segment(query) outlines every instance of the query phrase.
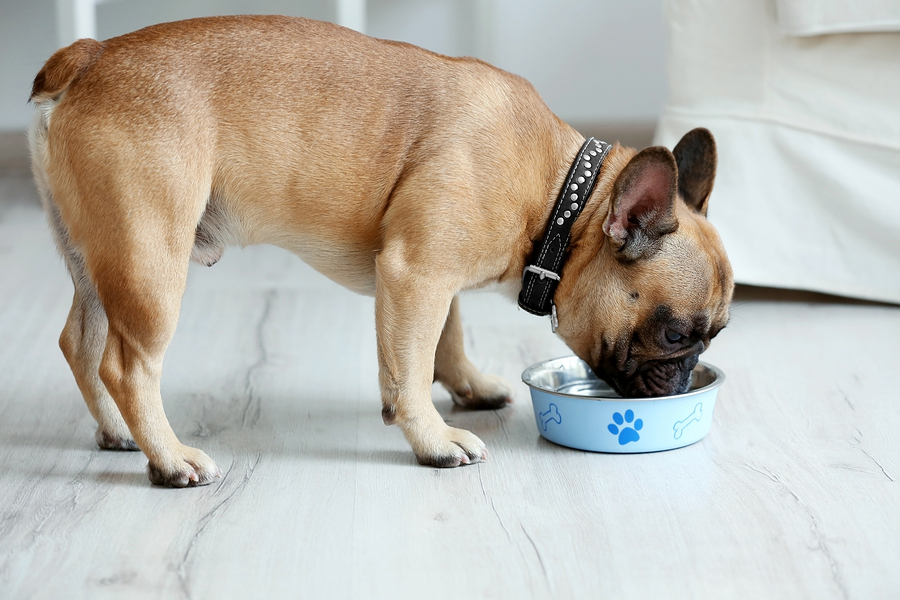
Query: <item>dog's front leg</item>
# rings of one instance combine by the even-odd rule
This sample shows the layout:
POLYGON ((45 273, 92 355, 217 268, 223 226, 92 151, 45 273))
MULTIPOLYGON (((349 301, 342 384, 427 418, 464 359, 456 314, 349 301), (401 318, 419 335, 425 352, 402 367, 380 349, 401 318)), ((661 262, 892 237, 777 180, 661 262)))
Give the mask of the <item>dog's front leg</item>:
POLYGON ((459 298, 454 296, 436 351, 434 376, 450 393, 454 402, 460 406, 473 409, 499 409, 512 401, 512 387, 503 377, 481 373, 465 355, 462 326, 459 311, 459 298))
POLYGON ((376 324, 383 409, 382 413, 385 424, 398 424, 412 447, 419 463, 439 467, 453 467, 486 458, 486 447, 478 437, 467 431, 450 427, 444 422, 432 403, 431 386, 433 381, 435 352, 455 293, 454 285, 420 264, 410 264, 403 255, 402 250, 386 249, 379 254, 376 263, 376 324))

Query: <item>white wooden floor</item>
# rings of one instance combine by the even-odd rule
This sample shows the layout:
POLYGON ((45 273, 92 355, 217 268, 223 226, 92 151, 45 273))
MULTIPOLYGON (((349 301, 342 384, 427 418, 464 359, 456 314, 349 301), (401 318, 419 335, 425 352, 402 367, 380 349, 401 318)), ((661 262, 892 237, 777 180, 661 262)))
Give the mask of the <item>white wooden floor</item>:
POLYGON ((536 361, 568 353, 544 319, 529 316, 498 296, 477 293, 463 299, 468 348, 475 363, 516 382, 516 404, 494 413, 454 410, 447 394, 436 388, 436 404, 446 419, 479 435, 490 446, 489 462, 443 471, 417 465, 399 430, 381 424, 372 303, 321 278, 288 253, 272 248, 230 250, 215 268, 193 267, 176 338, 167 356, 163 391, 170 420, 183 441, 206 450, 227 473, 218 485, 177 491, 149 485, 142 454, 101 451, 94 445, 92 422, 56 343, 71 300, 71 285, 52 244, 28 177, 11 172, 0 178, 0 599, 142 598, 665 598, 900 599, 900 309, 809 295, 744 289, 734 307, 732 322, 705 357, 727 373, 708 438, 686 449, 643 455, 592 454, 558 447, 539 438, 520 371, 536 361))

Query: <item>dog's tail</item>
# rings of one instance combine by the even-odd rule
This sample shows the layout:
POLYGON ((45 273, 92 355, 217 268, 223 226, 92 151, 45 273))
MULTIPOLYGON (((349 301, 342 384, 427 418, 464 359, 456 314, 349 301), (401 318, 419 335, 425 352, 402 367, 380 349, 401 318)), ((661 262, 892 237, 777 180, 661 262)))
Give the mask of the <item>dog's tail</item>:
POLYGON ((104 50, 106 44, 93 39, 85 38, 77 41, 70 45, 55 52, 45 64, 34 79, 30 100, 38 104, 48 100, 57 100, 76 78, 83 74, 96 60, 104 50))

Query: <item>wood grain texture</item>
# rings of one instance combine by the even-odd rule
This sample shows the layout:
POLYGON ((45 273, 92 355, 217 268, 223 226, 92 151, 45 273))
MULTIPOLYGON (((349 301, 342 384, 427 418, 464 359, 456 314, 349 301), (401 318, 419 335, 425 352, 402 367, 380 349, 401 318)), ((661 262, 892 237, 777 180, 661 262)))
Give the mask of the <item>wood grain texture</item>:
POLYGON ((227 473, 219 483, 201 489, 173 490, 150 486, 140 453, 100 451, 93 442, 94 426, 56 343, 71 301, 71 285, 54 250, 27 176, 6 175, 0 186, 0 598, 263 598, 758 598, 863 599, 900 597, 900 404, 896 384, 900 357, 900 308, 803 295, 744 291, 734 305, 732 322, 705 357, 727 373, 708 438, 683 450, 643 455, 605 455, 563 449, 539 438, 520 371, 536 361, 569 353, 543 319, 529 316, 499 296, 477 293, 463 297, 462 308, 469 354, 478 366, 516 382, 516 404, 500 411, 476 412, 455 409, 444 391, 435 386, 435 401, 446 420, 477 433, 489 446, 490 460, 470 467, 442 471, 418 466, 400 431, 381 424, 372 299, 352 294, 326 280, 285 251, 269 248, 231 249, 213 269, 193 266, 176 336, 166 358, 162 389, 169 418, 182 441, 207 451, 227 473))

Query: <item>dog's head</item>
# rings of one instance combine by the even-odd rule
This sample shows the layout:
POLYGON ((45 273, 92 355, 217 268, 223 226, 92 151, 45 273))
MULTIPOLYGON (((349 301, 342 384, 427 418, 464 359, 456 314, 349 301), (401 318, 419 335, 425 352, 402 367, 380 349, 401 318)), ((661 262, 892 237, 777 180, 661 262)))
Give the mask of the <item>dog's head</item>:
POLYGON ((727 322, 734 284, 731 267, 717 232, 706 219, 707 207, 715 176, 717 158, 714 138, 707 129, 695 129, 685 135, 672 152, 662 147, 651 147, 637 153, 623 148, 607 159, 615 180, 595 192, 592 201, 603 207, 595 212, 572 247, 555 296, 559 320, 559 334, 580 358, 586 361, 598 376, 629 398, 682 393, 688 389, 698 357, 727 322))

